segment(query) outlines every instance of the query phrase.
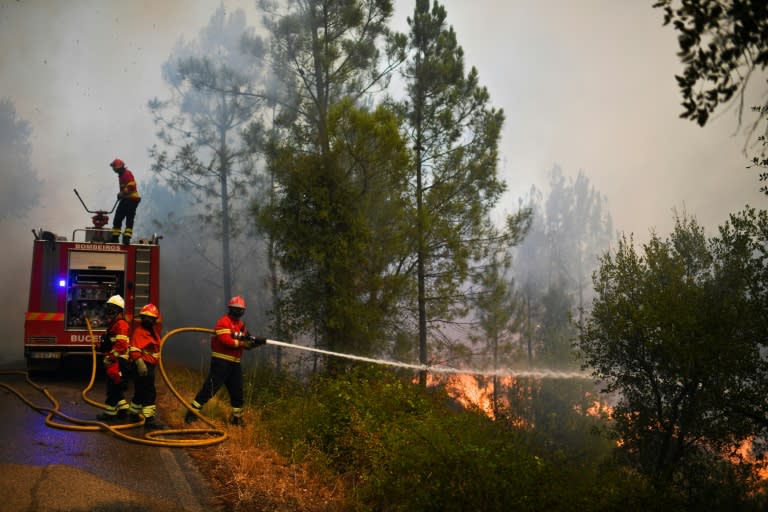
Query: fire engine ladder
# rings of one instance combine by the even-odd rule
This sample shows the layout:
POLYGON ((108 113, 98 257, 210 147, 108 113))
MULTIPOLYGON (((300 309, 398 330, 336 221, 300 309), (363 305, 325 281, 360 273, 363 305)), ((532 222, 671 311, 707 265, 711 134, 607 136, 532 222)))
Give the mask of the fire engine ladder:
POLYGON ((137 247, 136 252, 134 284, 134 317, 137 317, 139 312, 142 307, 149 303, 150 283, 151 253, 149 248, 137 247))

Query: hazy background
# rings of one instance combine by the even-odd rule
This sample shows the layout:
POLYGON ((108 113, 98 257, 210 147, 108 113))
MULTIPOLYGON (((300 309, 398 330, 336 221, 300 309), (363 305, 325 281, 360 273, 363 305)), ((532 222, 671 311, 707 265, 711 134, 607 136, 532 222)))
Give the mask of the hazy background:
MULTIPOLYGON (((651 8, 653 1, 571 0, 444 0, 449 23, 454 26, 468 66, 478 67, 481 84, 488 86, 493 106, 503 108, 507 116, 501 144, 501 170, 510 187, 499 213, 513 210, 533 184, 546 191, 547 175, 555 164, 573 178, 581 170, 607 199, 615 229, 645 240, 652 228, 665 235, 672 226, 672 209, 686 210, 711 230, 744 205, 763 206, 756 173, 745 169, 744 134, 737 134, 735 110, 718 115, 705 129, 679 118, 680 98, 673 74, 681 71, 673 29, 661 26, 662 12, 651 8)), ((0 0, 0 98, 13 102, 18 120, 29 122, 32 166, 41 182, 40 201, 23 216, 0 216, 0 236, 3 242, 0 296, 3 339, 0 343, 0 358, 21 357, 24 313, 27 300, 33 228, 43 228, 71 237, 72 230, 91 223, 72 190, 76 188, 91 209, 111 208, 117 188, 116 178, 107 163, 121 157, 136 176, 140 188, 150 180, 148 149, 156 140, 146 101, 169 96, 161 77, 161 66, 180 40, 194 40, 219 4, 230 10, 243 7, 251 25, 260 19, 254 0, 199 1, 99 1, 0 0)), ((8 169, 0 168, 0 195, 7 204, 26 195, 13 193, 8 169)), ((394 28, 406 31, 405 18, 413 12, 413 0, 397 0, 394 28)), ((173 299, 173 287, 164 282, 163 302, 173 299)), ((20 211, 24 205, 5 204, 4 210, 20 211)))

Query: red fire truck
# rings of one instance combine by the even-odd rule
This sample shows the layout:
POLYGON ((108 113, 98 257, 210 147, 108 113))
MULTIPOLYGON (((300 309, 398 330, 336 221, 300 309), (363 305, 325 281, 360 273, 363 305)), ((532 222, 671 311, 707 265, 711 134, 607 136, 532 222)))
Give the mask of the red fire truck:
POLYGON ((91 355, 91 344, 86 319, 90 322, 94 336, 98 338, 107 328, 104 312, 105 301, 112 295, 119 294, 125 299, 125 315, 129 322, 138 317, 138 311, 149 302, 159 306, 159 241, 162 237, 155 235, 147 239, 137 238, 135 242, 127 245, 111 242, 111 229, 103 227, 109 222, 108 212, 104 210, 90 211, 75 190, 86 211, 96 214, 92 217, 93 226, 74 230, 71 239, 43 230, 33 231, 34 239, 28 308, 25 319, 24 350, 28 371, 38 371, 58 368, 69 356, 91 355))

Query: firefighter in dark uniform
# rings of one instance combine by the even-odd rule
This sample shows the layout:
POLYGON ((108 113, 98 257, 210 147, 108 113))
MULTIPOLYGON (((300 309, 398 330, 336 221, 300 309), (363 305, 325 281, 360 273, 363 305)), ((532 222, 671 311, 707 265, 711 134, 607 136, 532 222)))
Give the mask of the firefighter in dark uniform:
MULTIPOLYGON (((211 357, 209 373, 202 386, 190 405, 199 413, 204 405, 216 394, 223 385, 228 391, 232 410, 229 422, 234 425, 243 426, 243 377, 240 363, 243 351, 266 343, 266 338, 250 336, 242 320, 246 307, 243 297, 235 296, 228 303, 228 313, 218 319, 214 329, 216 334, 211 338, 211 357)), ((185 423, 193 423, 197 418, 194 412, 188 411, 185 417, 185 423)))
POLYGON ((136 210, 141 199, 137 189, 137 185, 134 176, 131 171, 126 168, 124 162, 119 159, 115 159, 110 164, 114 172, 118 174, 119 184, 119 190, 117 197, 119 201, 113 222, 111 243, 116 243, 120 242, 121 228, 124 219, 126 225, 122 240, 122 244, 130 244, 133 232, 133 228, 136 210))
POLYGON ((107 375, 106 388, 106 402, 107 407, 103 413, 97 416, 98 420, 111 423, 125 420, 130 406, 124 397, 127 387, 127 378, 129 374, 129 360, 128 356, 129 344, 129 334, 130 326, 123 316, 124 310, 124 300, 119 294, 109 297, 105 306, 105 314, 108 319, 109 323, 105 333, 102 337, 101 350, 104 354, 103 361, 107 375))
POLYGON ((160 314, 158 308, 152 304, 148 304, 140 309, 140 324, 136 326, 130 340, 129 357, 135 366, 136 376, 134 386, 134 394, 129 407, 129 417, 131 421, 138 421, 140 413, 145 419, 145 428, 149 429, 164 428, 156 419, 156 403, 155 370, 159 361, 160 352, 160 337, 157 331, 156 326, 160 314))

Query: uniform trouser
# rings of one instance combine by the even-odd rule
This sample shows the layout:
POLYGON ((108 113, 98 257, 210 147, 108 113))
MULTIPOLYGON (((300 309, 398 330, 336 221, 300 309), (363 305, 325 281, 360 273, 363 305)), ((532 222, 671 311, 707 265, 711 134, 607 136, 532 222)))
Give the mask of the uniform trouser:
POLYGON ((105 402, 110 408, 119 409, 127 409, 128 407, 124 397, 127 390, 131 364, 126 360, 122 358, 118 358, 118 363, 122 377, 120 383, 116 384, 109 378, 106 379, 106 398, 105 402), (125 403, 125 407, 121 406, 125 403))
POLYGON ((154 416, 156 410, 155 365, 146 362, 147 374, 143 376, 136 375, 134 383, 134 394, 130 406, 130 412, 137 414, 142 413, 146 418, 150 418, 154 416))
POLYGON ((127 199, 121 199, 116 210, 113 222, 112 235, 114 237, 119 237, 123 220, 125 220, 126 227, 124 236, 130 239, 132 236, 132 231, 137 207, 140 202, 140 199, 135 200, 127 199))
POLYGON ((243 380, 242 371, 240 363, 228 361, 214 357, 211 360, 209 374, 200 390, 195 397, 195 406, 199 405, 199 409, 206 403, 218 392, 222 385, 226 386, 230 399, 230 403, 233 409, 239 412, 242 408, 244 402, 243 395, 243 380))

